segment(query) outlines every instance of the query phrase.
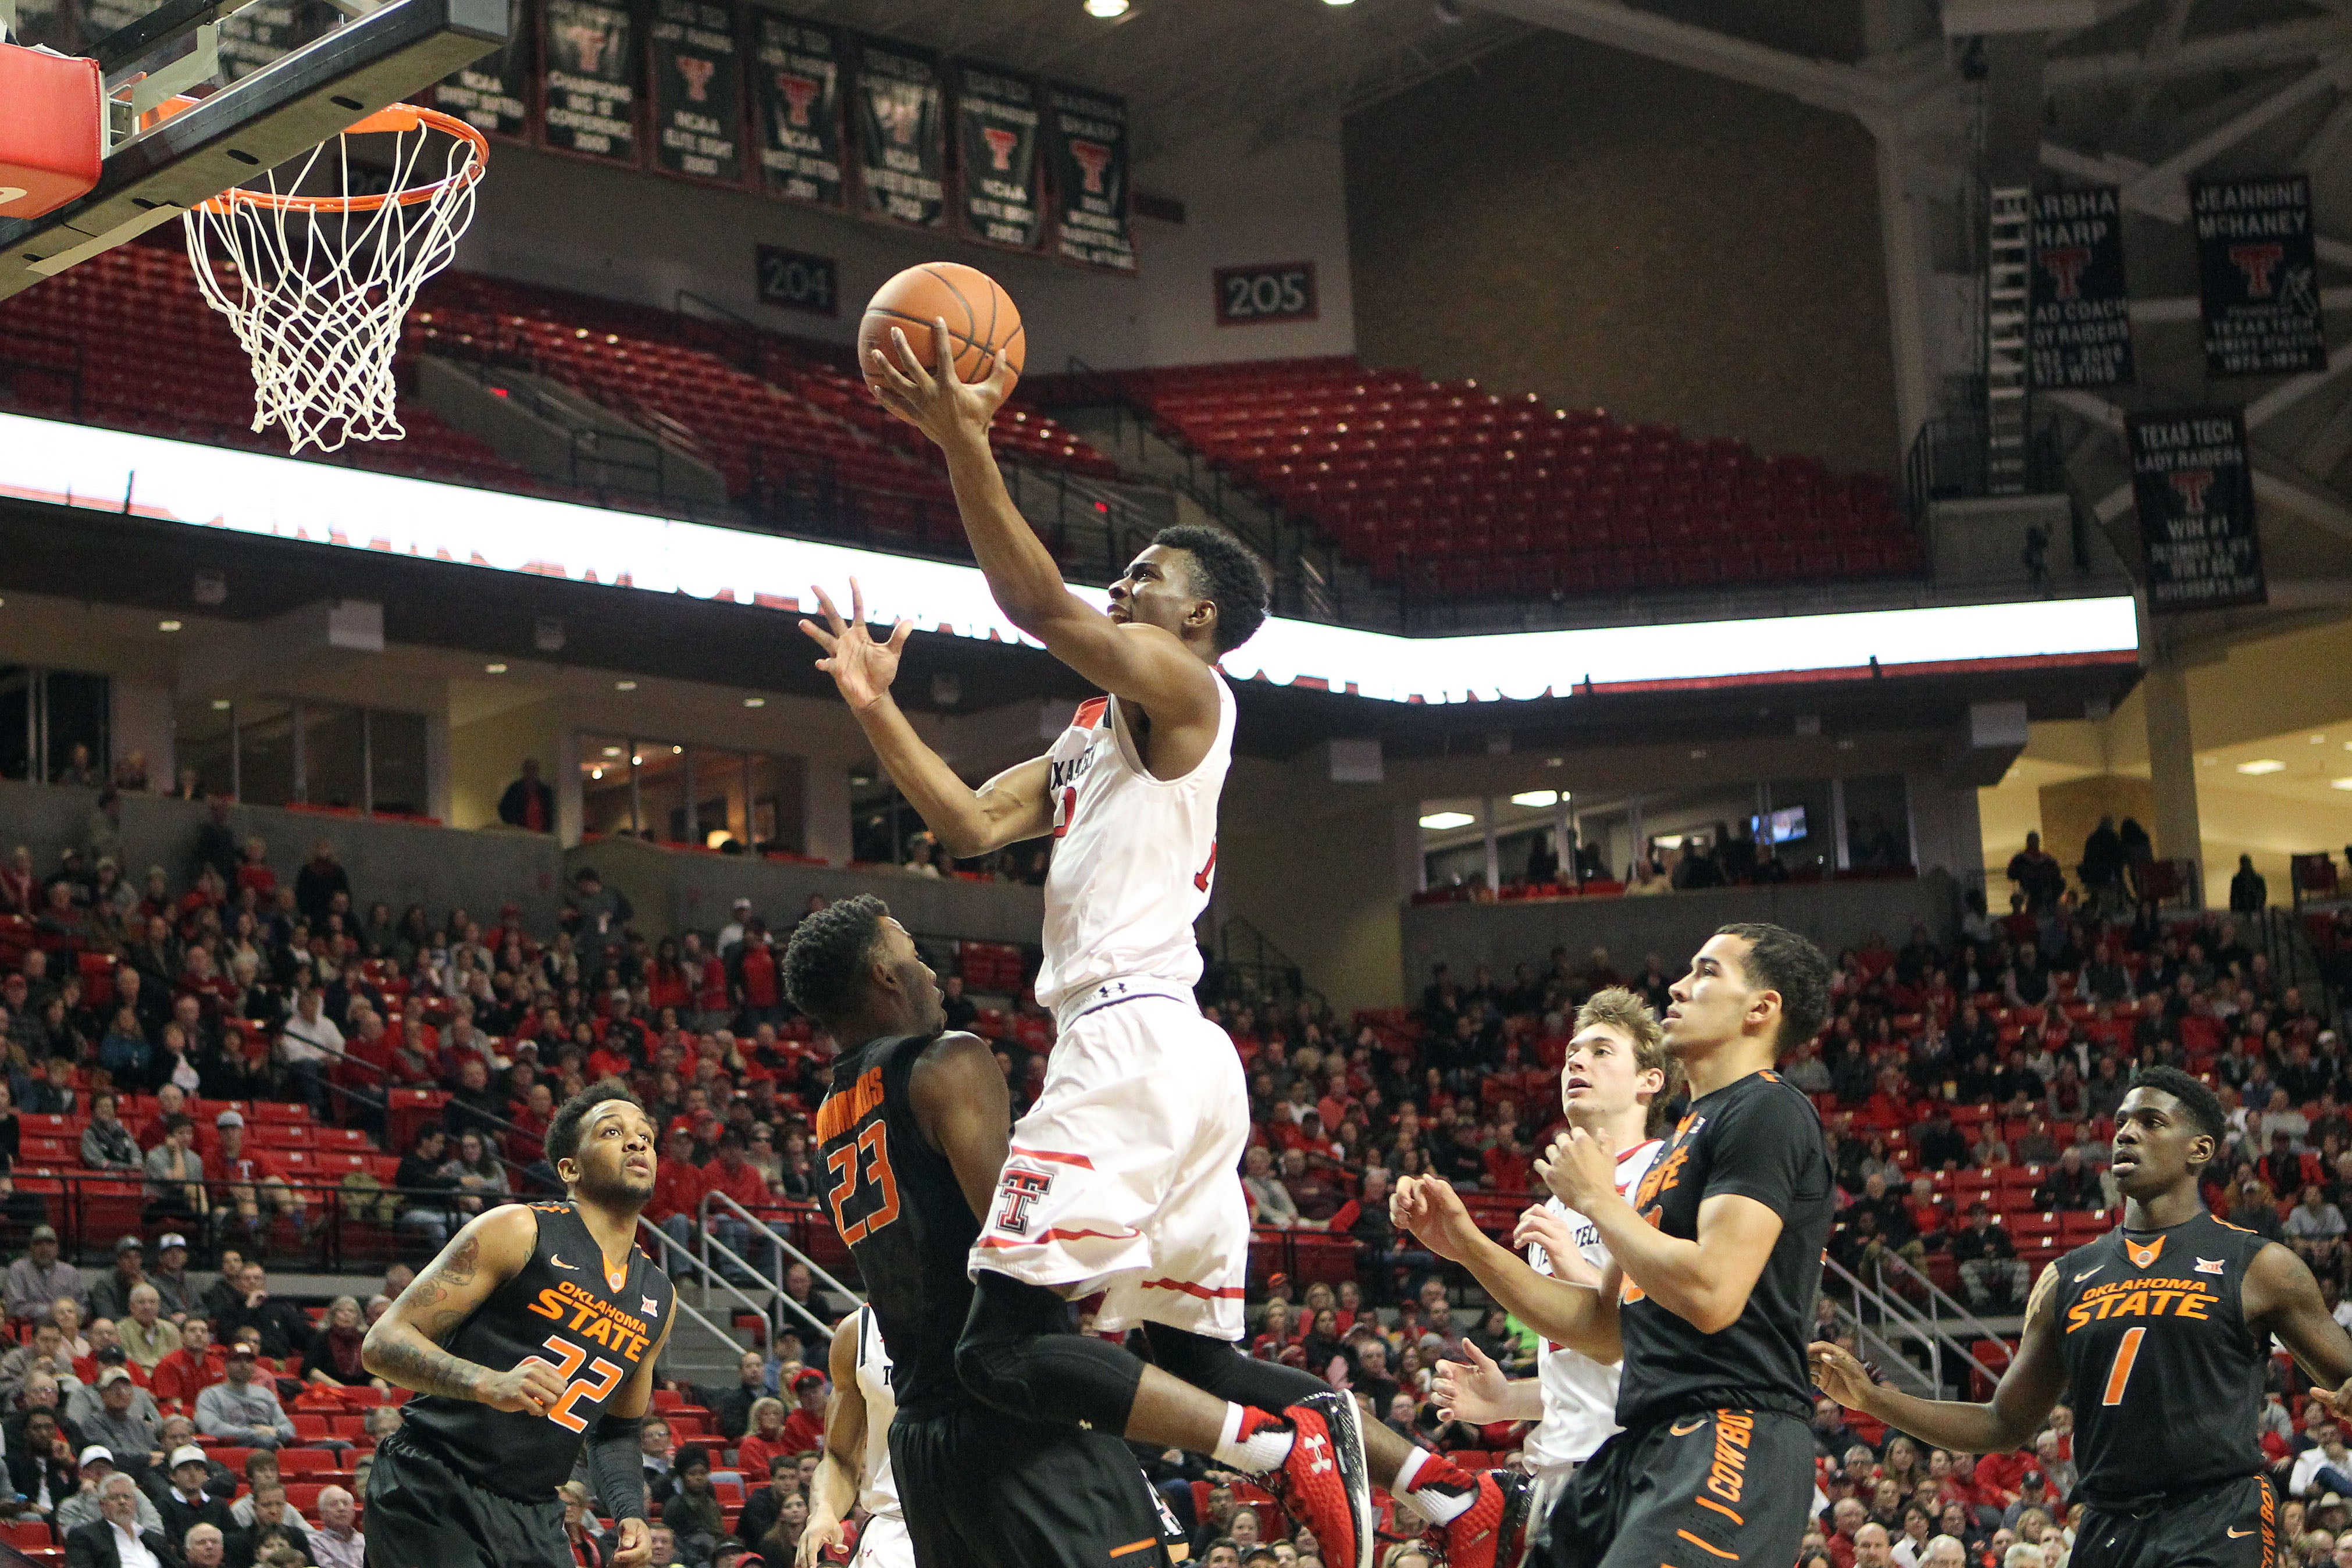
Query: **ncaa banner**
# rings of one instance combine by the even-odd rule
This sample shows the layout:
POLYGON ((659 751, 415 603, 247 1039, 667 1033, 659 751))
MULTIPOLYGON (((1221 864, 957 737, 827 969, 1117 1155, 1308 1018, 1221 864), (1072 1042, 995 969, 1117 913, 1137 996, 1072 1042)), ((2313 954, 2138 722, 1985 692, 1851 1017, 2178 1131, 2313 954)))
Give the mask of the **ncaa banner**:
POLYGON ((835 29, 771 11, 753 11, 753 103, 760 129, 760 183, 764 194, 795 201, 839 207, 844 198, 841 91, 845 39, 835 29))
POLYGON ((641 161, 636 112, 640 35, 627 7, 592 0, 544 0, 541 37, 544 58, 542 142, 552 150, 633 167, 641 161))
POLYGON ((1061 258, 1114 270, 1133 272, 1137 265, 1132 243, 1126 101, 1123 98, 1056 84, 1049 88, 1047 135, 1053 193, 1053 248, 1061 258))
POLYGON ((432 89, 432 105, 462 120, 487 134, 509 140, 528 140, 531 131, 530 116, 533 97, 532 66, 536 57, 535 8, 525 0, 509 0, 509 40, 495 52, 446 78, 432 89))
POLYGON ((2264 604, 2267 595, 2256 528, 2254 496, 2242 408, 2226 408, 2134 416, 2126 421, 2135 499, 2143 535, 2150 612, 2169 613, 2264 604))
POLYGON ((2113 385, 2135 379, 2117 187, 2096 187, 2037 193, 2032 212, 2029 354, 2032 384, 2037 390, 2113 385))
POLYGON ((947 214, 944 179, 946 142, 944 91, 938 60, 929 53, 884 40, 862 37, 852 98, 861 211, 922 228, 942 226, 947 214))
POLYGON ((2192 189, 2192 212, 2197 232, 2208 374, 2219 376, 2294 373, 2325 369, 2326 357, 2316 266, 2310 186, 2307 175, 2198 183, 2192 189))
POLYGON ((1039 110, 1034 81, 987 66, 966 63, 959 68, 956 125, 960 171, 959 208, 962 225, 971 236, 992 244, 1034 251, 1043 237, 1043 216, 1037 195, 1039 110))
POLYGON ((736 184, 743 180, 740 58, 734 15, 727 5, 702 0, 657 0, 648 34, 654 124, 653 151, 656 167, 688 178, 736 184))

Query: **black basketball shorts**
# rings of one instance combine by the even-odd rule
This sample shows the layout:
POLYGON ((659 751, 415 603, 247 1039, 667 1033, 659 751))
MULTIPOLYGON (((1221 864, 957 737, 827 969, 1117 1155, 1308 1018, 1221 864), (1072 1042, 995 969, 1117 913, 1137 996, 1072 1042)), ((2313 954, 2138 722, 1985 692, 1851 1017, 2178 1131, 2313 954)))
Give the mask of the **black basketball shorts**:
POLYGON ((375 1448, 362 1523, 367 1568, 573 1568, 573 1560, 562 1526, 562 1503, 552 1494, 543 1502, 523 1502, 484 1489, 404 1434, 395 1430, 375 1448))
POLYGON ((2088 1503, 2071 1558, 2072 1568, 2263 1568, 2277 1558, 2275 1500, 2264 1477, 2248 1477, 2170 1498, 2137 1510, 2108 1510, 2088 1503))
POLYGON ((1707 1568, 1732 1563, 1769 1565, 1793 1562, 1808 1521, 1814 1487, 1812 1438, 1805 1420, 1779 1411, 1714 1410, 1670 1418, 1613 1436, 1569 1479, 1528 1561, 1538 1568, 1707 1568))
POLYGON ((1108 1434, 1029 1423, 969 1403, 948 1414, 916 1420, 901 1410, 887 1434, 894 1478, 917 1561, 924 1568, 1171 1568, 1168 1543, 1174 1525, 1124 1443, 1108 1434))

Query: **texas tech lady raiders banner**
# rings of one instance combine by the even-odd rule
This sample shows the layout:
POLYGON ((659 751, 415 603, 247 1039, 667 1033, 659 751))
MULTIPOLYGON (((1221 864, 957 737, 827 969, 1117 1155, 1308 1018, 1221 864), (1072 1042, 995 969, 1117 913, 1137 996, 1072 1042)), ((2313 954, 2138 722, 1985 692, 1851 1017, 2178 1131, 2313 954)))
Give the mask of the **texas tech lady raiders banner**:
POLYGON ((2266 598, 2242 410, 2229 408, 2133 416, 2126 421, 2136 502, 2144 540, 2150 611, 2163 613, 2263 604, 2266 598))
POLYGON ((743 175, 740 63, 734 15, 727 5, 702 0, 656 0, 648 35, 653 111, 653 151, 656 166, 675 174, 739 184, 743 175))
POLYGON ((541 33, 545 62, 542 139, 550 149, 633 165, 640 162, 637 127, 638 34, 629 11, 622 5, 601 4, 596 0, 545 0, 541 33))
POLYGON ((431 104, 490 135, 517 140, 529 138, 530 106, 535 96, 531 73, 536 58, 535 7, 525 0, 509 0, 509 40, 499 49, 444 79, 433 89, 431 104))
POLYGON ((1039 115, 1036 86, 1032 80, 986 66, 965 63, 959 68, 956 124, 960 173, 958 205, 961 221, 968 233, 989 243, 1025 249, 1036 249, 1042 236, 1042 216, 1036 194, 1039 115))
POLYGON ((2192 187, 2192 210, 2197 231, 2208 374, 2215 375, 2264 374, 2321 370, 2326 363, 2308 177, 2296 175, 2200 183, 2192 187))
POLYGON ((1055 253, 1066 259, 1117 270, 1132 271, 1136 266, 1130 229, 1128 134, 1125 100, 1111 95, 1056 85, 1048 89, 1047 142, 1052 184, 1052 243, 1055 253))
POLYGON ((2118 189, 2110 185, 2036 194, 2033 205, 2029 356, 2032 384, 2037 389, 2101 386, 2131 382, 2134 374, 2118 189))
POLYGON ((839 206, 844 194, 841 109, 844 37, 831 27, 766 10, 752 11, 752 100, 759 125, 761 186, 767 194, 793 200, 839 206))
POLYGON ((927 228, 943 225, 946 216, 944 95, 939 64, 929 54, 882 39, 862 38, 852 98, 861 211, 927 228))

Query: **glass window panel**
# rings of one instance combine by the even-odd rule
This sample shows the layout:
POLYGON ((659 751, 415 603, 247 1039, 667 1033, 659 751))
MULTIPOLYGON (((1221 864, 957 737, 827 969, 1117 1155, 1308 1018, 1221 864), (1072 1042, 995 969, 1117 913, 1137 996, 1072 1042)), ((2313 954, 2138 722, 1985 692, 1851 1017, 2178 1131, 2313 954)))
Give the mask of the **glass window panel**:
POLYGON ((373 805, 375 811, 420 816, 428 814, 427 720, 422 714, 372 710, 368 715, 373 781, 373 805))
POLYGON ((696 799, 695 835, 705 847, 719 848, 730 842, 748 849, 751 835, 747 758, 742 752, 699 746, 690 748, 696 799))
POLYGON ((280 806, 293 802, 295 783, 292 706, 283 700, 265 698, 240 701, 236 709, 238 766, 244 803, 280 806))
POLYGON ((626 737, 586 734, 580 739, 580 769, 583 795, 584 832, 611 837, 637 831, 632 794, 629 743, 626 737))
POLYGON ((303 787, 300 798, 313 805, 358 809, 365 805, 365 740, 362 709, 319 702, 305 702, 301 709, 304 741, 302 751, 303 787))
POLYGON ((640 800, 639 816, 641 830, 666 843, 683 843, 688 837, 684 747, 668 742, 639 739, 633 742, 631 756, 635 767, 640 800))
POLYGON ((1846 779, 1843 784, 1850 865, 1856 868, 1898 868, 1912 864, 1907 794, 1902 774, 1885 774, 1846 779))
POLYGON ((31 755, 30 721, 32 713, 34 672, 23 667, 0 667, 0 777, 22 781, 28 777, 28 762, 31 755))
POLYGON ((803 758, 758 755, 751 759, 751 771, 752 810, 751 830, 758 847, 798 854, 805 852, 803 790, 806 766, 803 758))
POLYGON ((1775 837, 1781 839, 1772 847, 1776 857, 1792 876, 1801 873, 1818 874, 1834 865, 1835 828, 1831 805, 1831 787, 1827 779, 1772 780, 1768 785, 1768 802, 1775 837))
POLYGON ((48 770, 51 779, 65 779, 70 772, 82 772, 101 783, 110 775, 110 680, 106 676, 49 670, 44 677, 48 770))
POLYGON ((194 773, 197 787, 206 795, 224 796, 235 794, 233 712, 226 699, 198 699, 180 702, 175 707, 174 748, 179 768, 194 773))

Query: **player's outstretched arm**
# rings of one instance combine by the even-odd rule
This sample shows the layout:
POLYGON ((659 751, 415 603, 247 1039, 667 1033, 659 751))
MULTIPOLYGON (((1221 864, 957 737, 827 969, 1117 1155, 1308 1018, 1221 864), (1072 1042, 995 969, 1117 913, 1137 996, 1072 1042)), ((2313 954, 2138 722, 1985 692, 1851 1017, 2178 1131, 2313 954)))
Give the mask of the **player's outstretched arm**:
POLYGON ((2242 1302, 2248 1323, 2262 1336, 2276 1335, 2292 1354, 2340 1419, 2352 1419, 2352 1338, 2335 1320, 2307 1264, 2286 1246, 2273 1242, 2262 1248, 2249 1266, 2242 1288, 2242 1302))
POLYGON ((856 1502, 866 1431, 867 1412, 865 1398, 856 1378, 856 1359, 865 1308, 845 1317, 834 1333, 829 1352, 829 1372, 834 1392, 827 1410, 823 1453, 810 1487, 808 1517, 795 1552, 796 1568, 813 1568, 824 1550, 841 1545, 845 1536, 842 1523, 856 1502))
POLYGON ((1865 1413, 1930 1446, 1968 1453, 2000 1452, 2017 1448, 2031 1441, 2063 1391, 2064 1373, 2060 1352, 2055 1289, 2060 1270, 2054 1262, 2045 1268, 2030 1298, 2017 1354, 2001 1377, 1989 1404, 1925 1400, 1875 1383, 1861 1362, 1840 1345, 1815 1342, 1808 1354, 1820 1389, 1846 1407, 1865 1413))
POLYGON ((1058 658, 1100 687, 1143 708, 1157 722, 1182 724, 1216 721, 1217 699, 1209 670, 1173 634, 1157 626, 1118 623, 1069 591, 1052 555, 1014 506, 987 442, 988 425, 1012 387, 1012 372, 1001 359, 989 379, 967 384, 958 376, 946 323, 934 322, 928 369, 903 332, 893 329, 902 363, 874 350, 867 378, 886 407, 929 436, 944 452, 968 539, 998 605, 1018 628, 1039 639, 1058 658))
POLYGON ((416 1392, 481 1402, 499 1409, 543 1415, 562 1396, 563 1385, 550 1363, 528 1359, 512 1370, 495 1370, 449 1353, 441 1344, 496 1289, 520 1271, 532 1255, 538 1221, 526 1205, 504 1205, 469 1220, 368 1332, 362 1344, 362 1364, 370 1373, 416 1392))
POLYGON ((1466 1339, 1461 1344, 1470 1360, 1465 1363, 1440 1360, 1433 1373, 1432 1394, 1443 1420, 1478 1425, 1507 1420, 1539 1420, 1543 1414, 1540 1381, 1535 1378, 1512 1379, 1507 1376, 1497 1363, 1466 1339))
POLYGON ((985 1226, 1009 1147, 1011 1101, 1002 1068, 985 1040, 959 1032, 943 1034, 922 1052, 909 1075, 908 1090, 912 1110, 929 1142, 947 1158, 975 1216, 985 1226))
POLYGON ((1615 1363, 1622 1355, 1613 1289, 1596 1291, 1538 1274, 1518 1254, 1501 1246, 1481 1231, 1451 1185, 1439 1177, 1401 1177, 1391 1195, 1391 1222, 1410 1232, 1433 1254, 1465 1267, 1496 1301, 1543 1336, 1604 1363, 1615 1363))
POLYGON ((845 620, 823 587, 814 589, 826 625, 803 620, 799 626, 826 652, 816 667, 831 676, 887 772, 950 854, 966 858, 1046 833, 1052 826, 1046 759, 1040 757, 1008 769, 976 790, 965 784, 942 757, 922 741, 890 693, 910 626, 901 619, 887 641, 876 643, 865 621, 861 586, 852 578, 852 611, 845 620))

